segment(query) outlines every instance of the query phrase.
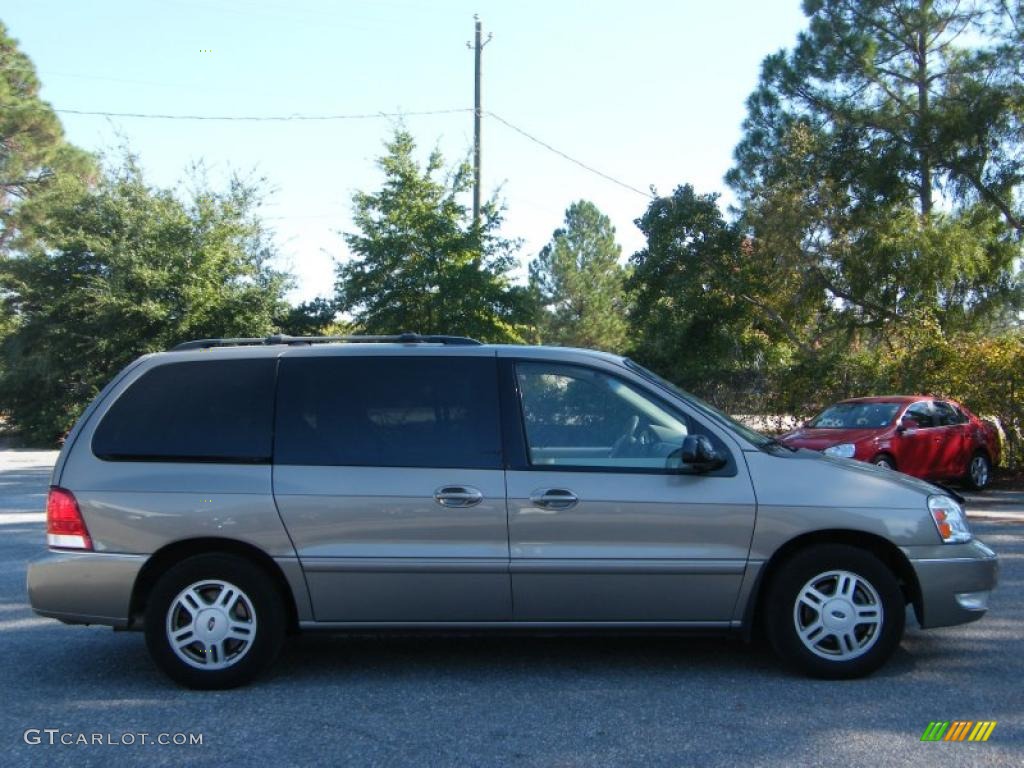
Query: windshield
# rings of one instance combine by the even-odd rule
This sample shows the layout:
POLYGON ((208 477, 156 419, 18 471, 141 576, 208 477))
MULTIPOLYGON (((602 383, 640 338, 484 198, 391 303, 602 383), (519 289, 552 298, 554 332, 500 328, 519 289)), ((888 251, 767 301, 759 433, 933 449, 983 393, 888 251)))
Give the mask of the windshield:
POLYGON ((629 359, 625 357, 624 362, 627 367, 647 380, 680 396, 695 407, 718 421, 723 422, 734 431, 750 442, 759 447, 764 447, 774 443, 773 439, 751 429, 722 411, 692 394, 683 390, 669 381, 629 359))
POLYGON ((900 403, 881 403, 838 403, 828 408, 816 417, 807 426, 811 428, 834 429, 865 429, 886 427, 892 423, 901 407, 900 403))

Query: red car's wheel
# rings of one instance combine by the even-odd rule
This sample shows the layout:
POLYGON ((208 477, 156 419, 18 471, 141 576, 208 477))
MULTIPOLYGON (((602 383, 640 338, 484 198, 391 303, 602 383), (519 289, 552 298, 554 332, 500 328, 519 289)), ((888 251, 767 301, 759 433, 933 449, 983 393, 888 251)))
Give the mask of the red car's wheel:
POLYGON ((974 490, 983 490, 989 485, 991 477, 991 465, 989 459, 982 451, 978 451, 972 457, 968 467, 967 475, 965 479, 968 486, 974 490))
POLYGON ((873 459, 872 458, 872 463, 880 467, 891 470, 895 470, 896 468, 895 462, 893 458, 886 454, 880 454, 873 459))

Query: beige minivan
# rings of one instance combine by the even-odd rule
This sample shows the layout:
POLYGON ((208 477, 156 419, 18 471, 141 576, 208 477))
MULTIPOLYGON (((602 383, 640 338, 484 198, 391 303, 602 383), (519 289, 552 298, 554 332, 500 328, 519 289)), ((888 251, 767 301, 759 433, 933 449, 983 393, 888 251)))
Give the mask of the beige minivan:
POLYGON ((691 630, 745 633, 761 626, 783 661, 811 676, 849 678, 869 674, 883 664, 901 641, 907 604, 925 629, 973 621, 983 616, 998 573, 995 553, 973 537, 957 498, 939 487, 873 466, 787 447, 747 428, 626 358, 586 350, 482 344, 462 337, 404 335, 392 337, 221 339, 193 342, 132 362, 97 396, 68 437, 52 475, 46 515, 49 555, 29 567, 28 590, 34 611, 70 623, 143 630, 154 661, 173 679, 190 687, 221 688, 244 683, 272 663, 287 634, 307 630, 402 629, 691 630))

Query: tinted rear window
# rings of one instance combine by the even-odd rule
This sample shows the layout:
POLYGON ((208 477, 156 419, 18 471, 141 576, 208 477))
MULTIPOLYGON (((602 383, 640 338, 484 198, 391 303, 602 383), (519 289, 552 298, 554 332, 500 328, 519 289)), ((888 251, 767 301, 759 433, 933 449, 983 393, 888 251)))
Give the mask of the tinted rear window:
POLYGON ((268 462, 271 455, 275 359, 180 362, 162 365, 149 370, 118 397, 94 433, 92 450, 98 457, 110 460, 197 461, 247 463, 268 462))
POLYGON ((280 371, 276 429, 275 461, 280 464, 404 467, 501 468, 501 453, 497 393, 497 367, 495 358, 319 357, 282 359, 280 371))

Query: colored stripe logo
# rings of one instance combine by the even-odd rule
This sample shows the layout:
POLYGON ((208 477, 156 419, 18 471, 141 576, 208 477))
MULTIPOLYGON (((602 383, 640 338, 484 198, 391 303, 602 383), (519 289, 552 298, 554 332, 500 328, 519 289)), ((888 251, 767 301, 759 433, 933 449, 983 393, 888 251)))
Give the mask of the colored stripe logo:
POLYGON ((998 721, 931 721, 921 736, 921 741, 988 741, 998 721))

